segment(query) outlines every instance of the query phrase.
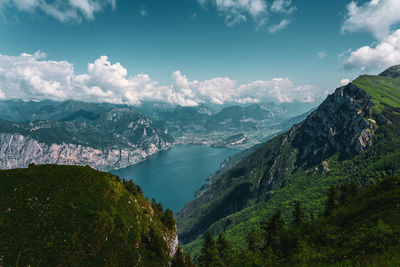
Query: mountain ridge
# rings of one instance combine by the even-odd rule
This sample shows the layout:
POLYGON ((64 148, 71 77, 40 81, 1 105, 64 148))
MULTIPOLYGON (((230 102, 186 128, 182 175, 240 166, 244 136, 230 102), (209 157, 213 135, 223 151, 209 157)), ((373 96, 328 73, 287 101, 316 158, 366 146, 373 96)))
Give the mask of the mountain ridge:
MULTIPOLYGON (((209 230, 215 234, 223 233, 225 229, 233 229, 229 232, 232 239, 242 238, 240 232, 263 214, 271 215, 271 208, 268 208, 268 202, 273 207, 284 205, 286 210, 293 197, 302 195, 297 190, 308 191, 306 185, 319 190, 336 181, 343 179, 356 179, 343 167, 343 163, 350 164, 361 155, 367 159, 371 159, 375 157, 377 162, 381 162, 385 154, 376 155, 369 151, 382 149, 382 143, 386 142, 381 133, 398 125, 397 106, 392 107, 380 102, 368 93, 369 89, 363 89, 357 86, 360 80, 355 79, 357 85, 352 83, 337 89, 313 112, 309 115, 306 120, 295 125, 288 131, 271 139, 231 168, 216 176, 203 187, 201 193, 196 199, 189 203, 176 215, 180 240, 184 243, 193 242, 185 246, 188 250, 196 251, 202 234, 209 230), (253 206, 253 212, 241 213, 247 209, 251 210, 253 206), (335 171, 340 168, 342 174, 335 171), (297 184, 298 190, 295 189, 294 184, 297 184), (292 198, 288 192, 292 192, 292 198)), ((395 87, 389 92, 400 96, 400 87, 397 87, 397 78, 375 76, 379 81, 382 77, 395 87)), ((324 195, 312 190, 309 194, 320 207, 323 200, 324 195)), ((390 162, 397 157, 395 152, 390 152, 386 161, 390 162)), ((397 147, 397 142, 393 135, 389 141, 392 147, 397 147)), ((386 170, 397 170, 394 166, 386 170)), ((365 164, 371 160, 364 160, 365 164)), ((370 171, 376 173, 375 168, 370 171)))

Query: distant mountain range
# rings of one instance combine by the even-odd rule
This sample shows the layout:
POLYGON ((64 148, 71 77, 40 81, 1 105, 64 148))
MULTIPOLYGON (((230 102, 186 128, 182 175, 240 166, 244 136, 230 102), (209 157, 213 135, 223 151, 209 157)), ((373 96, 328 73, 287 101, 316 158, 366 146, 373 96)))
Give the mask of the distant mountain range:
POLYGON ((32 162, 42 164, 49 163, 89 165, 104 170, 122 168, 136 163, 143 160, 148 156, 162 150, 172 147, 173 138, 167 134, 167 129, 161 129, 153 126, 152 121, 132 108, 120 105, 104 104, 93 104, 73 101, 59 102, 50 101, 34 102, 27 102, 11 100, 0 102, 0 116, 8 120, 1 120, 0 129, 0 168, 7 168, 25 167, 32 162))
POLYGON ((241 149, 250 147, 266 140, 272 136, 291 127, 294 123, 299 122, 304 119, 311 109, 315 107, 318 103, 305 103, 301 102, 283 103, 278 104, 274 103, 243 105, 236 105, 221 107, 203 105, 192 107, 175 106, 170 104, 151 102, 146 102, 136 107, 138 110, 153 120, 156 125, 168 128, 169 132, 175 139, 175 143, 196 143, 211 146, 217 146, 239 148, 241 149))
POLYGON ((180 240, 186 244, 186 249, 197 254, 204 233, 223 234, 238 246, 243 246, 247 231, 263 219, 268 218, 279 208, 287 222, 291 220, 291 213, 296 201, 301 201, 305 208, 306 219, 322 211, 329 186, 345 182, 354 181, 362 185, 367 185, 385 177, 400 174, 400 66, 395 66, 378 75, 363 75, 347 85, 339 88, 326 98, 324 102, 303 121, 296 124, 289 130, 264 143, 237 154, 225 161, 221 169, 207 179, 207 183, 197 193, 195 199, 187 204, 176 215, 180 240))
POLYGON ((246 148, 267 138, 278 132, 290 127, 293 123, 302 119, 305 115, 290 117, 297 112, 302 112, 313 105, 309 103, 277 105, 271 103, 269 107, 263 105, 237 106, 226 107, 221 110, 205 106, 191 107, 185 107, 173 105, 166 103, 145 103, 137 107, 104 103, 88 103, 70 100, 62 102, 48 100, 40 101, 5 100, 0 102, 0 169, 9 168, 24 167, 33 162, 40 164, 71 164, 88 165, 103 170, 109 170, 121 168, 134 164, 159 151, 171 148, 174 143, 197 143, 213 146, 246 148))

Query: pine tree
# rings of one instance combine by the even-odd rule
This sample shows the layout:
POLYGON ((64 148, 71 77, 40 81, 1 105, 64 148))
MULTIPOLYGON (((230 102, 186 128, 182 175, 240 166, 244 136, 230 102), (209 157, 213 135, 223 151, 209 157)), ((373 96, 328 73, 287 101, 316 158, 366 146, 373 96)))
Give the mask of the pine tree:
POLYGON ((182 247, 179 245, 177 250, 172 260, 171 267, 185 267, 185 260, 183 252, 182 247))
POLYGON ((248 249, 249 250, 255 253, 259 252, 261 248, 261 247, 259 244, 259 240, 258 236, 259 236, 255 229, 252 227, 248 233, 247 232, 246 241, 248 249))
POLYGON ((264 249, 268 248, 269 247, 276 247, 277 245, 277 235, 279 231, 283 228, 284 224, 284 222, 281 215, 281 211, 279 210, 275 212, 275 213, 270 219, 269 221, 263 222, 262 223, 262 229, 264 230, 265 236, 265 244, 264 249))
POLYGON ((219 259, 218 252, 215 241, 214 240, 210 233, 207 233, 204 240, 203 245, 200 252, 199 262, 199 266, 202 267, 210 267, 219 266, 219 259))
POLYGON ((336 190, 332 185, 329 190, 328 197, 328 198, 326 202, 325 213, 324 212, 325 217, 327 217, 331 215, 333 211, 336 207, 336 202, 337 192, 336 190))
POLYGON ((185 267, 196 267, 196 265, 193 261, 191 255, 189 253, 185 253, 184 255, 185 267))
POLYGON ((300 201, 296 201, 295 207, 293 211, 293 225, 298 226, 300 226, 303 222, 303 212, 300 201))
POLYGON ((230 266, 229 261, 230 263, 233 252, 232 254, 232 249, 230 244, 221 233, 218 237, 216 244, 219 255, 220 260, 227 266, 230 266))

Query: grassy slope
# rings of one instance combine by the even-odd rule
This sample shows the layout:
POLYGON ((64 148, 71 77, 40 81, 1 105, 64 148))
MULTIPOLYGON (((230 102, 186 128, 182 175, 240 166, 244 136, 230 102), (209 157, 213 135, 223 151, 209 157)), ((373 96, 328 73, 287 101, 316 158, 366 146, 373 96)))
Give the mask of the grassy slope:
POLYGON ((4 170, 0 171, 0 265, 7 266, 25 265, 38 266, 100 266, 131 265, 141 259, 141 263, 152 264, 169 260, 167 245, 163 238, 166 232, 172 236, 175 229, 168 229, 162 222, 163 213, 153 208, 151 203, 138 191, 132 190, 128 191, 126 186, 120 182, 118 178, 110 174, 96 171, 88 167, 47 165, 22 169, 4 170))
POLYGON ((377 105, 375 106, 376 110, 381 112, 385 104, 394 107, 400 107, 400 78, 390 78, 371 75, 363 75, 358 78, 352 82, 352 83, 361 88, 373 97, 374 101, 377 105))
MULTIPOLYGON (((329 170, 315 172, 311 170, 299 172, 287 179, 284 187, 276 191, 268 202, 261 202, 222 219, 212 225, 208 230, 215 234, 225 233, 227 239, 233 242, 239 247, 244 247, 244 238, 247 232, 252 226, 257 225, 264 218, 271 216, 279 207, 282 211, 286 221, 291 220, 291 211, 296 200, 301 200, 308 218, 312 214, 318 214, 323 208, 323 204, 326 199, 326 192, 330 185, 348 181, 357 180, 362 184, 373 183, 377 179, 391 175, 400 175, 400 135, 400 121, 399 110, 384 106, 400 107, 400 78, 395 79, 384 77, 364 75, 355 80, 355 84, 363 89, 374 97, 373 101, 377 104, 375 109, 391 120, 392 124, 380 127, 376 131, 373 147, 350 160, 340 161, 336 155, 327 160, 329 170)), ((197 257, 202 241, 202 236, 184 246, 187 251, 191 252, 193 256, 197 257)))

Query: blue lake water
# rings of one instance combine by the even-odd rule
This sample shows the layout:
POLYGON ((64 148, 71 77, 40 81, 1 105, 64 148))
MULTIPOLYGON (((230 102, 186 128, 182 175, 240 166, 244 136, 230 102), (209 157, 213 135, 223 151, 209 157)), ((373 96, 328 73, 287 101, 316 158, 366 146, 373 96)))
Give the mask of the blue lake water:
POLYGON ((175 212, 185 205, 184 204, 193 199, 195 191, 203 185, 207 176, 218 169, 221 162, 229 156, 238 152, 238 150, 223 148, 215 148, 198 145, 175 145, 171 150, 163 151, 150 157, 146 160, 137 164, 118 170, 111 172, 117 175, 122 179, 132 180, 143 189, 144 195, 151 199, 153 196, 157 202, 161 202, 164 208, 169 208, 175 212))

